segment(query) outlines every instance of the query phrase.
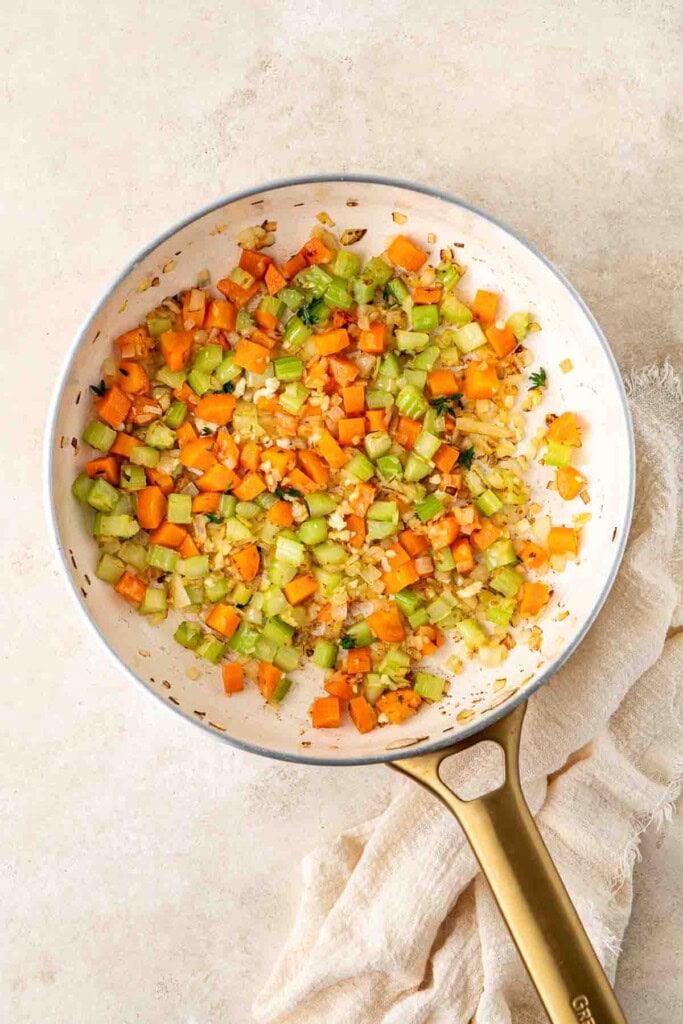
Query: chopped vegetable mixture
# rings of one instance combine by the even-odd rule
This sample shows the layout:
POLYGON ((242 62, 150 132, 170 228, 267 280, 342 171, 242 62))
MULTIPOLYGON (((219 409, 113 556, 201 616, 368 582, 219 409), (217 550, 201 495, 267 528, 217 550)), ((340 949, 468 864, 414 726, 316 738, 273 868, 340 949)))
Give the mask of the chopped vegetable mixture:
MULTIPOLYGON (((238 265, 212 289, 205 271, 195 286, 150 310, 143 323, 117 338, 92 393, 94 414, 83 439, 98 452, 72 485, 75 498, 95 510, 93 532, 101 550, 96 574, 143 614, 160 623, 172 608, 184 617, 175 630, 176 642, 219 667, 227 695, 256 683, 266 701, 276 705, 286 697, 293 673, 308 657, 321 671, 321 695, 311 694, 310 721, 315 728, 339 727, 347 717, 361 733, 414 716, 423 702, 440 701, 449 687, 445 677, 420 668, 451 632, 464 656, 497 666, 515 644, 514 627, 541 614, 552 595, 543 572, 579 552, 576 526, 552 525, 525 484, 529 453, 521 454, 525 412, 542 401, 547 372, 541 367, 530 374, 526 337, 539 328, 527 311, 498 320, 499 295, 480 289, 469 303, 457 292, 464 271, 447 248, 434 263, 422 245, 400 233, 382 254, 363 261, 319 226, 298 252, 280 263, 263 251, 275 235, 259 227, 244 233, 238 265)), ((585 477, 570 464, 582 432, 573 412, 547 416, 546 431, 534 441, 562 499, 588 499, 585 477)), ((360 229, 341 236, 355 244, 366 233, 360 229)))

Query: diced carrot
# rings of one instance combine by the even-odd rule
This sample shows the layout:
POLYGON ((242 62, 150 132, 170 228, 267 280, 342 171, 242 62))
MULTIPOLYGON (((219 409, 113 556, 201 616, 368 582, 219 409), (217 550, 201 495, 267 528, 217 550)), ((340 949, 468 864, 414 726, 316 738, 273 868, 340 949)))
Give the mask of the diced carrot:
POLYGON ((245 339, 239 341, 234 353, 234 364, 256 374, 263 374, 270 358, 269 349, 245 339))
POLYGON ((234 608, 228 605, 221 603, 216 603, 212 609, 206 620, 206 624, 212 629, 230 639, 236 630, 240 622, 240 617, 234 608))
POLYGON ((235 497, 240 501, 251 501, 261 493, 266 490, 266 484, 262 476, 256 472, 249 472, 233 490, 235 497))
POLYGON ((298 468, 293 468, 287 475, 284 482, 290 487, 305 494, 314 492, 319 489, 319 485, 306 474, 298 468))
POLYGON ((191 331, 168 331, 160 334, 160 343, 162 354, 168 369, 174 372, 183 369, 189 360, 193 344, 193 335, 191 331))
POLYGON ((259 551, 256 545, 252 543, 236 551, 231 557, 231 561, 235 566, 242 580, 248 582, 254 579, 258 573, 260 568, 260 556, 259 551))
POLYGON ((486 338, 496 354, 500 359, 504 358, 512 352, 516 347, 518 342, 512 331, 507 327, 500 329, 493 324, 485 330, 486 338))
POLYGON ((332 327, 339 327, 346 326, 351 323, 355 323, 357 318, 353 311, 337 308, 333 310, 332 319, 332 327))
POLYGON ((313 595, 318 590, 318 581, 312 576, 308 574, 304 574, 295 578, 284 586, 284 594, 291 605, 298 605, 313 595))
POLYGON ((293 522, 293 515, 291 503, 284 500, 277 501, 268 511, 267 517, 270 522, 278 526, 287 527, 291 526, 293 522))
POLYGON ((460 389, 459 383, 454 372, 452 370, 444 368, 440 368, 429 371, 427 380, 430 393, 433 397, 450 396, 457 394, 460 389))
POLYGON ((179 401, 182 401, 191 407, 196 406, 199 400, 199 396, 190 388, 186 381, 184 381, 179 388, 173 389, 173 397, 179 401))
POLYGON ((346 518, 346 525, 351 535, 350 543, 353 547, 360 548, 364 543, 366 535, 366 523, 364 517, 350 513, 346 518))
POLYGON ((532 582, 526 581, 522 586, 520 593, 519 609, 519 614, 526 617, 536 616, 547 603, 549 599, 549 588, 545 583, 539 582, 532 582))
POLYGON ((433 550, 436 551, 452 545, 459 533, 459 526, 453 516, 445 516, 437 520, 427 524, 427 533, 433 550))
POLYGON ((354 692, 350 683, 346 675, 342 673, 336 673, 325 682, 324 688, 329 694, 342 700, 348 701, 354 696, 354 692))
POLYGON ((237 400, 233 394, 219 394, 208 394, 202 397, 196 407, 195 413, 200 418, 214 424, 224 425, 232 420, 237 400))
POLYGON ((351 384, 358 376, 360 372, 357 365, 351 360, 343 356, 336 355, 332 355, 329 360, 329 371, 339 386, 344 388, 351 384))
POLYGON ((139 439, 125 432, 119 432, 110 450, 110 454, 118 455, 129 459, 134 449, 143 443, 139 439))
POLYGON ((396 690, 383 693, 378 699, 375 706, 378 712, 385 715, 392 724, 399 724, 416 713, 421 703, 421 697, 410 688, 401 688, 396 690))
POLYGON ((146 586, 144 582, 134 574, 127 572, 126 571, 114 587, 115 591, 124 597, 133 604, 139 605, 145 596, 146 586))
POLYGON ((395 436, 396 442, 409 450, 413 448, 422 428, 421 422, 404 416, 400 416, 397 426, 395 436))
POLYGON ((347 446, 358 446, 362 441, 365 435, 365 420, 362 416, 355 418, 343 418, 337 421, 337 425, 338 439, 341 444, 347 446))
POLYGON ((188 534, 180 546, 179 551, 181 558, 186 559, 200 554, 200 551, 192 537, 188 534))
POLYGON ((287 279, 275 265, 273 262, 268 267, 265 274, 265 284, 270 295, 276 295, 287 283, 287 279))
POLYGON ((101 398, 97 400, 95 404, 99 417, 110 426, 117 430, 121 430, 132 404, 131 398, 122 391, 118 386, 114 385, 101 398))
POLYGON ((405 640, 405 631, 400 614, 395 605, 390 605, 384 610, 375 611, 367 617, 368 625, 377 638, 389 643, 399 643, 405 640))
POLYGON ((222 677, 225 694, 230 694, 244 690, 244 675, 242 665, 238 662, 224 662, 222 665, 222 677))
POLYGON ((255 441, 248 441, 243 446, 239 458, 239 464, 245 469, 252 472, 256 472, 260 466, 262 452, 260 447, 255 441))
POLYGON ((270 700, 282 676, 282 671, 272 664, 263 661, 259 662, 257 682, 262 695, 266 700, 270 700))
POLYGON ((239 265, 241 269, 245 270, 249 273, 257 280, 263 279, 269 267, 273 262, 273 258, 262 252, 242 248, 240 255, 239 265))
POLYGON ((386 550, 386 558, 391 570, 393 570, 411 561, 411 557, 401 543, 397 541, 388 546, 386 550))
POLYGON ((463 386, 463 393, 465 397, 472 400, 487 399, 492 399, 498 391, 500 386, 495 367, 484 362, 470 362, 467 366, 463 386))
POLYGON ((442 444, 433 457, 434 464, 441 473, 449 474, 458 461, 459 456, 459 452, 457 448, 446 444, 442 444))
POLYGON ((393 264, 400 266, 409 271, 414 272, 420 269, 427 259, 427 253, 422 250, 404 235, 397 235, 387 249, 387 254, 393 264))
POLYGON ((417 557, 429 551, 430 546, 428 538, 424 535, 416 533, 413 529, 406 529, 400 533, 399 540, 401 545, 412 558, 417 557))
POLYGON ((529 541, 524 541, 521 545, 518 551, 519 557, 524 564, 530 568, 537 569, 548 561, 548 551, 539 545, 529 541))
POLYGON ((428 304, 437 303, 441 300, 442 291, 442 287, 427 288, 417 287, 413 293, 413 302, 416 304, 428 304))
POLYGON ((124 333, 116 339, 114 343, 119 350, 122 358, 127 360, 144 359, 149 355, 150 341, 148 330, 146 326, 141 326, 124 333))
POLYGON ((196 432, 189 421, 185 420, 177 430, 176 433, 176 438, 178 445, 181 449, 189 443, 197 440, 198 436, 196 432))
POLYGON ((574 412, 565 412, 555 419, 551 424, 548 430, 547 435, 548 440, 554 441, 560 443, 575 446, 581 446, 581 430, 574 412))
POLYGON ((126 418, 126 424, 133 424, 137 426, 146 425, 157 419, 162 415, 162 411, 161 407, 157 401, 148 395, 136 395, 131 396, 132 399, 130 408, 126 418))
POLYGON ((169 474, 152 467, 146 467, 145 472, 148 484, 158 486, 166 496, 173 492, 175 484, 173 477, 169 474))
POLYGON ((269 350, 271 350, 277 346, 279 339, 274 335, 269 334, 265 331, 257 328, 252 330, 250 338, 254 342, 261 345, 269 350))
POLYGON ((104 457, 100 457, 90 461, 86 465, 86 472, 90 478, 102 478, 114 485, 118 485, 120 476, 119 461, 112 455, 104 457))
POLYGON ((460 507, 453 507, 452 512, 460 527, 461 532, 468 535, 481 527, 481 522, 477 511, 472 504, 460 507))
POLYGON ((498 294, 483 290, 478 290, 470 307, 472 312, 476 318, 485 322, 491 322, 495 320, 499 298, 498 294))
POLYGON ((232 435, 227 427, 223 426, 218 430, 214 436, 214 441, 213 452, 218 460, 225 463, 230 468, 235 468, 239 461, 240 455, 240 451, 232 435))
POLYGON ((341 704, 339 698, 332 696, 315 699, 310 710, 312 724, 313 728, 338 728, 341 724, 341 704))
POLYGON ((366 411, 366 418, 369 431, 386 431, 388 426, 391 414, 390 410, 384 409, 375 409, 366 411))
POLYGON ((125 392, 129 394, 148 393, 150 384, 149 377, 143 367, 138 363, 126 360, 120 363, 118 371, 118 386, 125 392))
MULTIPOLYGON (((200 491, 211 492, 224 492, 233 486, 236 479, 236 475, 233 471, 217 462, 204 472, 203 475, 195 480, 195 484, 200 491)), ((240 498, 239 500, 249 500, 240 498)), ((237 494, 237 488, 234 493, 237 494)))
POLYGON ((181 464, 189 468, 198 469, 204 471, 208 470, 212 466, 216 464, 216 459, 211 453, 214 441, 212 436, 206 436, 197 438, 193 440, 189 440, 181 447, 179 459, 181 464))
MULTIPOLYGON (((276 316, 267 310, 259 309, 254 310, 254 317, 258 325, 266 331, 274 331, 278 325, 278 320, 276 316)), ((274 346, 267 346, 270 348, 274 346)))
POLYGON ((351 493, 350 498, 352 506, 357 515, 365 516, 374 500, 376 493, 376 488, 366 482, 359 481, 358 483, 354 484, 351 493))
POLYGON ((304 257, 308 265, 315 265, 323 263, 328 263, 332 259, 333 253, 319 238, 312 237, 303 245, 300 251, 304 257))
POLYGON ((317 353, 324 356, 335 354, 342 351, 349 347, 350 343, 348 332, 345 328, 338 328, 316 335, 313 339, 317 353))
POLYGON ((329 482, 329 470, 319 455, 315 452, 309 449, 300 449, 297 453, 297 457, 300 464, 307 475, 317 484, 323 486, 329 482))
POLYGON ((353 697, 349 704, 349 714, 357 730, 362 734, 372 731, 376 725, 377 717, 376 713, 374 709, 363 696, 353 697))
POLYGON ((470 542, 465 538, 457 540, 452 546, 451 550, 455 563, 455 567, 458 573, 465 574, 472 571, 475 567, 475 563, 470 542))
POLYGON ((166 496, 158 486, 153 485, 143 488, 137 492, 137 519, 143 529, 150 530, 156 530, 164 519, 166 514, 167 502, 166 496))
POLYGON ((233 303, 236 309, 240 309, 247 304, 252 297, 259 291, 259 285, 256 280, 250 288, 246 289, 239 285, 230 278, 226 278, 218 281, 216 287, 227 299, 233 303))
POLYGON ((472 542, 478 550, 484 550, 501 537, 502 531, 493 523, 490 520, 486 519, 479 528, 472 531, 471 536, 472 542))
POLYGON ((384 352, 386 347, 386 332, 384 324, 378 321, 373 321, 368 329, 361 330, 358 343, 358 346, 360 350, 370 354, 380 354, 384 352))
POLYGON ((348 416, 363 412, 365 408, 365 384, 354 384, 352 385, 343 387, 342 392, 342 398, 345 411, 348 416))
POLYGON ((387 594, 395 594, 418 581, 420 577, 414 561, 410 560, 408 562, 395 568, 381 577, 387 594))
POLYGON ((585 477, 577 470, 572 466, 556 468, 556 484, 557 490, 563 500, 571 500, 578 496, 585 486, 587 482, 585 477))
POLYGON ((290 280, 308 265, 303 254, 299 252, 286 261, 282 268, 282 272, 285 277, 290 280))
POLYGON ((567 527, 551 527, 548 534, 547 542, 550 553, 554 555, 576 555, 578 552, 578 542, 576 532, 573 528, 567 527))
POLYGON ((218 329, 230 332, 235 330, 237 310, 234 304, 228 300, 223 300, 215 299, 210 302, 208 306, 204 323, 204 330, 218 329))
POLYGON ((324 429, 318 442, 318 451, 332 468, 340 468, 346 464, 349 460, 349 456, 340 446, 328 431, 324 429))
POLYGON ((221 492, 206 491, 206 492, 193 496, 191 507, 193 515, 206 514, 212 514, 216 513, 220 505, 220 501, 222 496, 221 492))
POLYGON ((194 330, 202 329, 205 325, 206 305, 207 297, 205 292, 200 289, 190 289, 184 294, 182 304, 182 318, 184 325, 186 322, 188 328, 194 330))
POLYGON ((171 548, 179 548, 187 536, 187 531, 180 525, 164 521, 158 528, 151 533, 150 538, 151 543, 160 545, 171 548))
POLYGON ((287 437, 296 437, 299 429, 299 421, 297 417, 279 409, 275 416, 275 421, 278 433, 287 437))
POLYGON ((372 661, 369 648, 360 648, 348 649, 345 668, 347 673, 352 674, 364 674, 372 671, 372 661))
POLYGON ((262 464, 264 468, 269 467, 272 472, 281 480, 294 465, 296 457, 293 451, 281 451, 271 448, 262 456, 262 464))

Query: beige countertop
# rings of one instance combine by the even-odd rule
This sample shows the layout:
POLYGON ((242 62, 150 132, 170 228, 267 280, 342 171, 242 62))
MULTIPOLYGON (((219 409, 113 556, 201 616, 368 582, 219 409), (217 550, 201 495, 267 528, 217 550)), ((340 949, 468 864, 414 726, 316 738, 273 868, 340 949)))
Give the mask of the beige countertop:
MULTIPOLYGON (((398 781, 383 769, 316 769, 269 762, 228 748, 161 710, 109 661, 74 608, 49 547, 42 501, 41 449, 49 393, 77 326, 116 272, 152 237, 197 207, 232 191, 282 176, 335 171, 364 171, 422 181, 484 207, 540 246, 578 287, 607 333, 624 371, 671 351, 680 319, 680 238, 673 213, 680 204, 680 22, 668 2, 462 3, 430 8, 418 3, 193 3, 91 5, 82 0, 53 5, 23 5, 2 11, 4 144, 0 158, 6 201, 1 246, 6 315, 2 446, 2 534, 12 571, 0 595, 4 629, 0 801, 0 1022, 10 1024, 247 1024, 249 1006, 291 924, 298 893, 300 856, 324 838, 381 810, 398 781)), ((681 1017, 681 873, 683 832, 679 824, 646 839, 635 877, 635 904, 617 987, 633 1023, 668 1024, 681 1017)))

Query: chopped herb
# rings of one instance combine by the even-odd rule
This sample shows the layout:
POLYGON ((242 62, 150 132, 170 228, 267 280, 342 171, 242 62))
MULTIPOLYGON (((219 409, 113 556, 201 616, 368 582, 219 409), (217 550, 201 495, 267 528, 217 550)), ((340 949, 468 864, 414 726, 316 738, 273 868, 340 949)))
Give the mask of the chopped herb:
POLYGON ((474 455, 474 447, 470 445, 470 447, 461 451, 458 458, 458 463, 468 469, 472 468, 471 467, 474 455))
POLYGON ((383 294, 384 301, 386 305, 391 306, 397 304, 395 296, 391 292, 388 288, 388 285, 384 285, 383 294))
POLYGON ((233 393, 235 390, 235 385, 233 381, 228 381, 223 384, 222 389, 223 393, 233 393))
POLYGON ((126 370, 121 367, 119 367, 119 373, 127 377, 128 375, 129 377, 129 371, 126 370))
POLYGON ((346 650, 355 648, 355 641, 353 637, 346 636, 341 638, 340 642, 340 646, 346 650))
POLYGON ((307 325, 311 325, 314 321, 311 315, 311 304, 310 304, 299 309, 298 314, 299 318, 307 325))
POLYGON ((212 432, 210 428, 206 426, 204 426, 201 431, 201 436, 206 436, 211 434, 212 432))
POLYGON ((282 488, 278 486, 275 490, 275 494, 281 501, 288 497, 297 498, 301 498, 302 494, 299 490, 290 487, 282 488))
POLYGON ((99 385, 90 385, 90 390, 95 394, 100 397, 101 397, 105 394, 106 388, 104 380, 100 380, 99 385))
POLYGON ((463 396, 460 392, 450 396, 441 396, 437 398, 429 403, 436 409, 438 416, 447 415, 455 415, 457 410, 462 408, 462 400, 463 396))
POLYGON ((528 390, 533 390, 540 389, 546 386, 547 382, 547 375, 545 370, 542 366, 539 371, 535 372, 530 375, 531 384, 528 390))
POLYGON ((222 516, 212 513, 208 513, 207 518, 210 522, 214 523, 218 523, 222 522, 222 516))

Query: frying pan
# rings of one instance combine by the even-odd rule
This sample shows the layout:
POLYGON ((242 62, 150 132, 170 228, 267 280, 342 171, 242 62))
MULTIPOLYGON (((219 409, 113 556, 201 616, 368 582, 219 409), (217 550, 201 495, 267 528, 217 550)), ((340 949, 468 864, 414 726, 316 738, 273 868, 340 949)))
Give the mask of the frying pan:
MULTIPOLYGON (((634 459, 632 428, 619 373, 604 336, 579 296, 545 257, 495 219, 448 195, 397 181, 351 175, 294 179, 256 188, 221 200, 162 235, 123 271, 94 309, 77 338, 56 391, 47 446, 47 484, 52 534, 79 607, 123 670, 168 707, 226 742, 261 755, 310 764, 342 765, 387 762, 434 792, 459 820, 473 848, 536 989, 553 1024, 616 1024, 624 1018, 532 819, 519 786, 518 753, 524 709, 529 696, 558 670, 584 637, 610 590, 625 546, 633 503, 634 459), (489 288, 506 297, 502 313, 530 308, 544 328, 529 339, 536 365, 547 369, 546 401, 531 416, 531 437, 549 410, 575 410, 586 426, 581 454, 590 482, 590 515, 583 530, 580 559, 550 581, 555 593, 543 619, 540 650, 522 637, 501 666, 490 668, 475 663, 451 678, 450 693, 442 703, 426 706, 408 722, 359 735, 350 725, 337 730, 311 730, 306 711, 321 682, 304 671, 278 710, 264 705, 255 687, 231 698, 224 697, 218 671, 211 665, 197 676, 198 660, 174 642, 170 623, 154 628, 93 575, 96 556, 88 517, 70 496, 70 485, 87 457, 78 444, 89 415, 89 384, 98 380, 113 337, 138 324, 150 307, 194 282, 199 271, 210 269, 214 282, 234 265, 236 235, 244 228, 269 220, 278 224, 274 253, 284 257, 297 249, 322 211, 340 228, 367 229, 355 250, 366 256, 381 252, 398 229, 431 242, 433 250, 456 244, 459 261, 468 267, 462 290, 489 288), (490 740, 504 750, 506 777, 500 788, 469 801, 459 799, 440 778, 440 766, 448 756, 483 740, 490 740), (408 218, 399 229, 394 214, 408 218)), ((555 522, 567 522, 571 513, 554 492, 542 491, 555 522)), ((441 665, 454 652, 445 647, 441 665)))

